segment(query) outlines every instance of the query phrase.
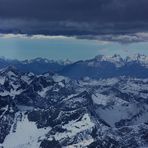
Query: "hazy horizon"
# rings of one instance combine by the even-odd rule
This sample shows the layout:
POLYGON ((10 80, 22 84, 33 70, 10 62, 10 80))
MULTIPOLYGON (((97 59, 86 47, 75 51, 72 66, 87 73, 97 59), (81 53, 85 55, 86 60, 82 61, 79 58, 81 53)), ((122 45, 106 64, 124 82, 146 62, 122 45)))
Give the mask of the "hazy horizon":
POLYGON ((73 61, 84 60, 92 58, 98 55, 111 55, 118 54, 124 57, 126 56, 130 56, 138 53, 148 55, 148 42, 142 42, 122 43, 113 41, 93 40, 83 39, 79 39, 72 37, 63 37, 65 36, 57 37, 59 36, 51 37, 53 36, 33 38, 31 36, 21 37, 16 35, 13 36, 7 36, 9 37, 0 36, 0 57, 4 57, 8 59, 15 59, 22 60, 38 58, 38 57, 45 58, 53 60, 64 60, 68 59, 73 61))

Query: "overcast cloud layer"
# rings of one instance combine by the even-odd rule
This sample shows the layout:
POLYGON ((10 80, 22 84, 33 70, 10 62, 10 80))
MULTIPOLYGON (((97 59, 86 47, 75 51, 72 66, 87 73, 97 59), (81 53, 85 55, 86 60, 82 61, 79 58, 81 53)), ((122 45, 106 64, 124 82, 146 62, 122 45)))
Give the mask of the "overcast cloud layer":
POLYGON ((54 35, 58 35, 75 36, 83 38, 102 38, 106 40, 119 40, 121 35, 124 36, 123 41, 126 37, 125 43, 126 41, 140 41, 144 38, 137 38, 137 33, 142 32, 148 32, 148 0, 0 0, 0 33, 21 33, 30 35, 35 34, 54 35), (129 40, 126 39, 130 38, 129 40))

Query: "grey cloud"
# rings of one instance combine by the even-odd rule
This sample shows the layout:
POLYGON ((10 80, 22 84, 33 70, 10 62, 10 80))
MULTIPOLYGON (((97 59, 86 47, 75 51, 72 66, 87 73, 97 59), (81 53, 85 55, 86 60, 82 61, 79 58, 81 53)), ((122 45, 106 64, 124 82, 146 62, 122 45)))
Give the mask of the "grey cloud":
MULTIPOLYGON (((34 34, 57 35, 77 36, 82 37, 90 36, 89 38, 93 38, 92 35, 96 38, 101 35, 106 34, 111 34, 114 36, 124 35, 122 36, 134 34, 138 32, 148 32, 148 0, 43 0, 45 1, 39 0, 0 0, 0 33, 22 33, 30 35, 34 34)), ((134 38, 130 40, 135 40, 134 38)))

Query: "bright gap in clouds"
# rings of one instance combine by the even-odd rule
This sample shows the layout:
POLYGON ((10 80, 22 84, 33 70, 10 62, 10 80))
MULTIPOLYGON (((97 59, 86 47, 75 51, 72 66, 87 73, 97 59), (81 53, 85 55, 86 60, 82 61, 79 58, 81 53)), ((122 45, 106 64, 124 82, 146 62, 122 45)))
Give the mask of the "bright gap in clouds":
POLYGON ((78 39, 74 37, 56 36, 49 36, 39 35, 29 36, 17 34, 18 35, 10 34, 6 34, 2 35, 1 33, 0 38, 0 56, 3 57, 7 58, 24 60, 25 59, 30 59, 38 57, 46 58, 50 59, 59 60, 69 59, 74 61, 81 60, 89 59, 95 57, 95 56, 100 54, 107 55, 119 54, 122 56, 132 55, 138 53, 148 55, 148 42, 134 42, 123 44, 119 42, 115 41, 92 40, 86 39, 78 39))

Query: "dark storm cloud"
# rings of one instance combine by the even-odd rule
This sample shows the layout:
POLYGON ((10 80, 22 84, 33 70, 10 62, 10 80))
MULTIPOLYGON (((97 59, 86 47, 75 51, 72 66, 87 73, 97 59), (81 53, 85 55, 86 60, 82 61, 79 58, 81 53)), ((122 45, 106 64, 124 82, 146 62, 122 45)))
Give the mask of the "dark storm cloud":
POLYGON ((12 33, 40 34, 53 35, 65 35, 72 36, 70 35, 81 36, 93 36, 105 34, 132 34, 138 32, 148 32, 148 0, 0 0, 0 32, 5 33, 5 32, 12 33))

